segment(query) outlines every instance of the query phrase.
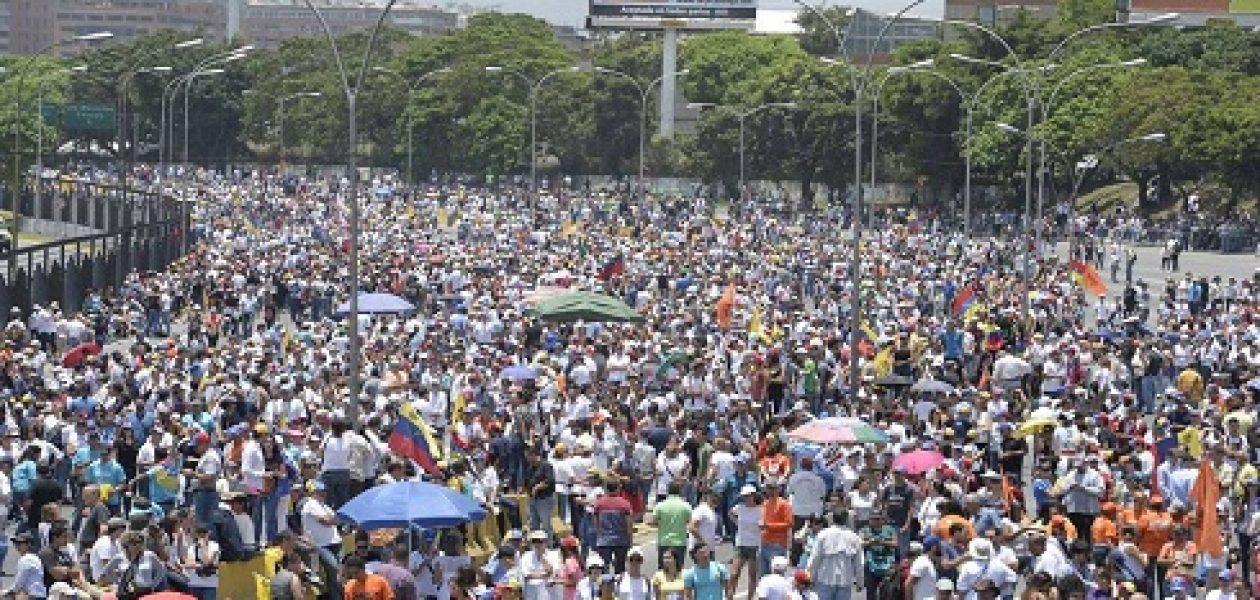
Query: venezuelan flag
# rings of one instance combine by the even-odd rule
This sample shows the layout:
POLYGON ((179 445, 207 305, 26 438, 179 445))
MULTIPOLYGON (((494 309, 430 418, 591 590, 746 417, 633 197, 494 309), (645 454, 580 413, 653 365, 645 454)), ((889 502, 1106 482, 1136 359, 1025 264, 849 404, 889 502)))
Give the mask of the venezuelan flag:
POLYGON ((430 475, 439 476, 443 473, 436 464, 442 457, 441 447, 435 439, 431 429, 410 403, 403 403, 399 410, 399 418, 388 440, 388 446, 394 453, 413 460, 430 475))
POLYGON ((620 275, 625 272, 625 264, 624 259, 618 256, 605 263, 597 272, 596 277, 601 280, 607 280, 615 276, 620 275))
POLYGON ((976 287, 974 283, 970 283, 960 290, 953 300, 951 308, 951 313, 956 316, 964 313, 976 302, 976 287))

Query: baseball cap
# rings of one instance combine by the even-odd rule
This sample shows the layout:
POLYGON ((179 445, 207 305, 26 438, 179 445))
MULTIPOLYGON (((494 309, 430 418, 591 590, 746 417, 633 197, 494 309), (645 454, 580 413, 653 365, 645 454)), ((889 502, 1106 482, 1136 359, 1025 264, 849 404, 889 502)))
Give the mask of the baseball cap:
POLYGON ((798 569, 794 575, 794 579, 797 584, 802 585, 806 585, 812 583, 812 578, 809 571, 802 569, 798 569))
POLYGON ((785 569, 789 567, 790 563, 789 559, 784 556, 775 556, 771 562, 771 571, 777 571, 785 569))
POLYGON ((936 591, 954 591, 954 586, 953 581, 946 579, 939 579, 936 585, 936 591))

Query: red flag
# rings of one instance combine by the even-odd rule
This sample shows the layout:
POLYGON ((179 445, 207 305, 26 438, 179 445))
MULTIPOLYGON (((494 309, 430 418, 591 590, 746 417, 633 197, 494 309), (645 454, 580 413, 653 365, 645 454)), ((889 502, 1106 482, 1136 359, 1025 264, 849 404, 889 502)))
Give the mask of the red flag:
POLYGON ((1091 293, 1097 296, 1104 296, 1107 290, 1107 285, 1105 281, 1093 267, 1079 260, 1071 260, 1068 267, 1079 276, 1079 283, 1087 290, 1091 293))
POLYGON ((1190 492, 1190 498, 1193 503, 1198 525, 1196 541, 1199 550, 1217 559, 1224 556, 1223 538, 1218 517, 1217 505, 1221 495, 1220 482, 1209 460, 1202 460, 1195 483, 1190 492))
POLYGON ((730 328, 735 296, 734 284, 729 284, 724 292, 717 302, 715 306, 716 319, 720 327, 725 330, 730 328))

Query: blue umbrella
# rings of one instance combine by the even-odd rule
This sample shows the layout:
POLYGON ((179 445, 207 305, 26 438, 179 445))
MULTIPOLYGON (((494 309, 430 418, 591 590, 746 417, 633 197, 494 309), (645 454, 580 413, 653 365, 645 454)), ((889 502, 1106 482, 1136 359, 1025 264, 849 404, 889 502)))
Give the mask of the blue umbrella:
POLYGON ((408 481, 372 487, 357 496, 344 505, 336 513, 338 518, 364 530, 388 528, 405 528, 411 526, 430 528, 452 527, 469 521, 480 521, 486 517, 486 511, 474 500, 450 488, 426 482, 408 481))
POLYGON ((526 365, 515 365, 504 369, 500 374, 499 378, 513 381, 532 380, 537 378, 538 374, 535 369, 526 365))
MULTIPOLYGON (((408 314, 415 311, 415 305, 396 295, 385 293, 360 293, 358 299, 360 314, 408 314)), ((336 316, 343 317, 350 313, 349 301, 337 308, 336 316)))

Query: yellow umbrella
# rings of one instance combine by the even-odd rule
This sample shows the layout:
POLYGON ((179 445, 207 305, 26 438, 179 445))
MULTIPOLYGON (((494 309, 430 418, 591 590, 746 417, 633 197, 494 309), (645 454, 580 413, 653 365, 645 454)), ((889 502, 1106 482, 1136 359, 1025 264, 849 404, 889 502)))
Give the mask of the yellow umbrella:
POLYGON ((1052 428, 1057 424, 1055 419, 1036 418, 1023 422, 1013 431, 1011 435, 1017 438, 1028 437, 1038 433, 1042 430, 1052 428))

